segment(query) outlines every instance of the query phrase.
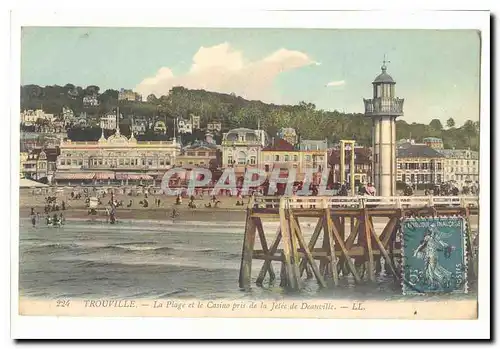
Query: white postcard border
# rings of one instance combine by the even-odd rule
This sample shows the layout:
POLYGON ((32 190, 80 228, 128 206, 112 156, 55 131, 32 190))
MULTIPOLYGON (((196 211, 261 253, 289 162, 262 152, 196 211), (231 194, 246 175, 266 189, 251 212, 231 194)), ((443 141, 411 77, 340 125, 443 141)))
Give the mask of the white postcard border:
POLYGON ((466 338, 472 335, 487 334, 484 329, 489 327, 489 282, 490 240, 489 236, 490 182, 489 170, 490 146, 489 130, 490 98, 490 59, 489 14, 484 12, 378 12, 375 17, 372 12, 272 12, 264 13, 235 11, 231 13, 205 9, 199 12, 169 10, 167 17, 158 11, 113 8, 67 10, 49 11, 45 2, 44 7, 15 13, 12 17, 11 55, 9 92, 10 96, 11 154, 11 177, 6 179, 6 171, 2 173, 5 183, 11 182, 11 233, 11 335, 16 338, 177 338, 246 338, 250 337, 285 338, 375 338, 383 336, 389 327, 394 338, 420 337, 424 333, 432 337, 450 336, 454 338, 466 338), (270 27, 401 28, 469 29, 474 27, 483 31, 481 85, 481 129, 486 131, 481 132, 480 162, 481 190, 480 204, 481 208, 480 227, 485 232, 481 236, 479 259, 481 272, 479 278, 479 313, 482 320, 472 321, 413 321, 410 327, 408 322, 397 320, 359 320, 244 319, 100 318, 23 317, 18 315, 18 201, 19 127, 15 121, 19 117, 20 25, 104 25, 141 26, 148 25, 169 26, 270 27))

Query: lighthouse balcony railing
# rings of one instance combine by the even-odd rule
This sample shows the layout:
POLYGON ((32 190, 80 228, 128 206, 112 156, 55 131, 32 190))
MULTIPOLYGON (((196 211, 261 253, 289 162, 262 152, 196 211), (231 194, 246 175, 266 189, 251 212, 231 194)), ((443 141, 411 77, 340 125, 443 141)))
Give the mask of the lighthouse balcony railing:
POLYGON ((404 99, 396 98, 375 98, 373 99, 364 99, 365 109, 365 114, 370 115, 382 114, 383 115, 402 115, 403 111, 404 99))
POLYGON ((480 199, 476 196, 394 196, 390 197, 374 196, 308 196, 292 196, 288 197, 268 196, 254 197, 250 202, 252 208, 273 208, 284 207, 294 209, 347 208, 345 207, 354 208, 384 208, 429 207, 473 207, 478 208, 480 199))

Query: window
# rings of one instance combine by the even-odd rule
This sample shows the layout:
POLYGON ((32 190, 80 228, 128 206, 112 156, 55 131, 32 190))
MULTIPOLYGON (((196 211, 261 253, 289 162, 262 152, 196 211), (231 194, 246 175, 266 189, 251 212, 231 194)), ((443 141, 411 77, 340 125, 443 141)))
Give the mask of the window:
POLYGON ((119 165, 123 166, 124 164, 124 159, 120 158, 119 161, 119 165))
POLYGON ((83 160, 79 159, 81 160, 78 160, 78 165, 81 166, 83 165, 83 160))
POLYGON ((426 170, 428 169, 428 165, 430 164, 426 163, 422 163, 421 165, 421 169, 426 170))
POLYGON ((164 166, 164 161, 162 158, 160 161, 160 166, 164 166))
POLYGON ((279 155, 275 155, 275 161, 279 161, 280 159, 279 155))
POLYGON ((206 156, 206 152, 204 151, 200 152, 198 152, 198 156, 206 156))
POLYGON ((306 161, 311 161, 311 156, 310 155, 306 155, 305 159, 306 157, 306 161))
POLYGON ((187 152, 187 156, 195 156, 195 152, 189 151, 187 152))
POLYGON ((149 159, 148 161, 148 165, 151 166, 152 166, 153 162, 152 159, 149 159))
POLYGON ((233 163, 233 159, 232 156, 228 156, 228 164, 232 164, 233 163))
POLYGON ((240 153, 239 151, 238 158, 238 164, 243 165, 247 164, 246 153, 241 151, 240 153))
POLYGON ((401 179, 402 177, 402 182, 406 182, 406 175, 404 174, 402 174, 401 179))
POLYGON ((128 159, 125 159, 125 165, 130 165, 130 159, 126 158, 128 159))
POLYGON ((298 161, 298 155, 294 155, 293 159, 294 157, 294 161, 298 161))
POLYGON ((255 156, 251 156, 250 159, 250 164, 255 165, 256 163, 256 158, 255 156))
POLYGON ((284 161, 287 162, 289 161, 289 155, 285 155, 285 157, 284 161))
POLYGON ((437 169, 440 170, 442 169, 442 165, 439 161, 437 164, 437 169))
POLYGON ((397 163, 397 169, 401 169, 402 168, 402 164, 401 163, 397 163))
POLYGON ((437 182, 440 183, 441 183, 441 174, 437 174, 437 182))

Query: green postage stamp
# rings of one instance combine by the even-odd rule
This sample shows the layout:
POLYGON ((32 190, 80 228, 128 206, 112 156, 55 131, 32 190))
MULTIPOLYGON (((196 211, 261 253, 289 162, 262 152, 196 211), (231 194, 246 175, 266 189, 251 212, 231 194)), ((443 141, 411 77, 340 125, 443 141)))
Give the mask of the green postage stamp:
POLYGON ((457 216, 455 217, 441 217, 409 218, 402 221, 403 247, 403 266, 402 271, 403 295, 433 293, 467 293, 467 280, 466 227, 464 218, 457 216))

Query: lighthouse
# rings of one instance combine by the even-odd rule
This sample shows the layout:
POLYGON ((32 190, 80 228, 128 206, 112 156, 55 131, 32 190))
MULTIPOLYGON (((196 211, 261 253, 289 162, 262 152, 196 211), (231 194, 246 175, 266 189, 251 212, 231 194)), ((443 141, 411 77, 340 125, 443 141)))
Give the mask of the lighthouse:
POLYGON ((385 57, 381 69, 381 73, 376 77, 372 83, 373 87, 373 99, 364 99, 365 111, 365 116, 372 118, 372 169, 373 183, 376 189, 378 196, 396 196, 396 118, 403 115, 403 109, 404 99, 397 98, 395 95, 395 88, 396 82, 387 72, 386 62, 385 57))

